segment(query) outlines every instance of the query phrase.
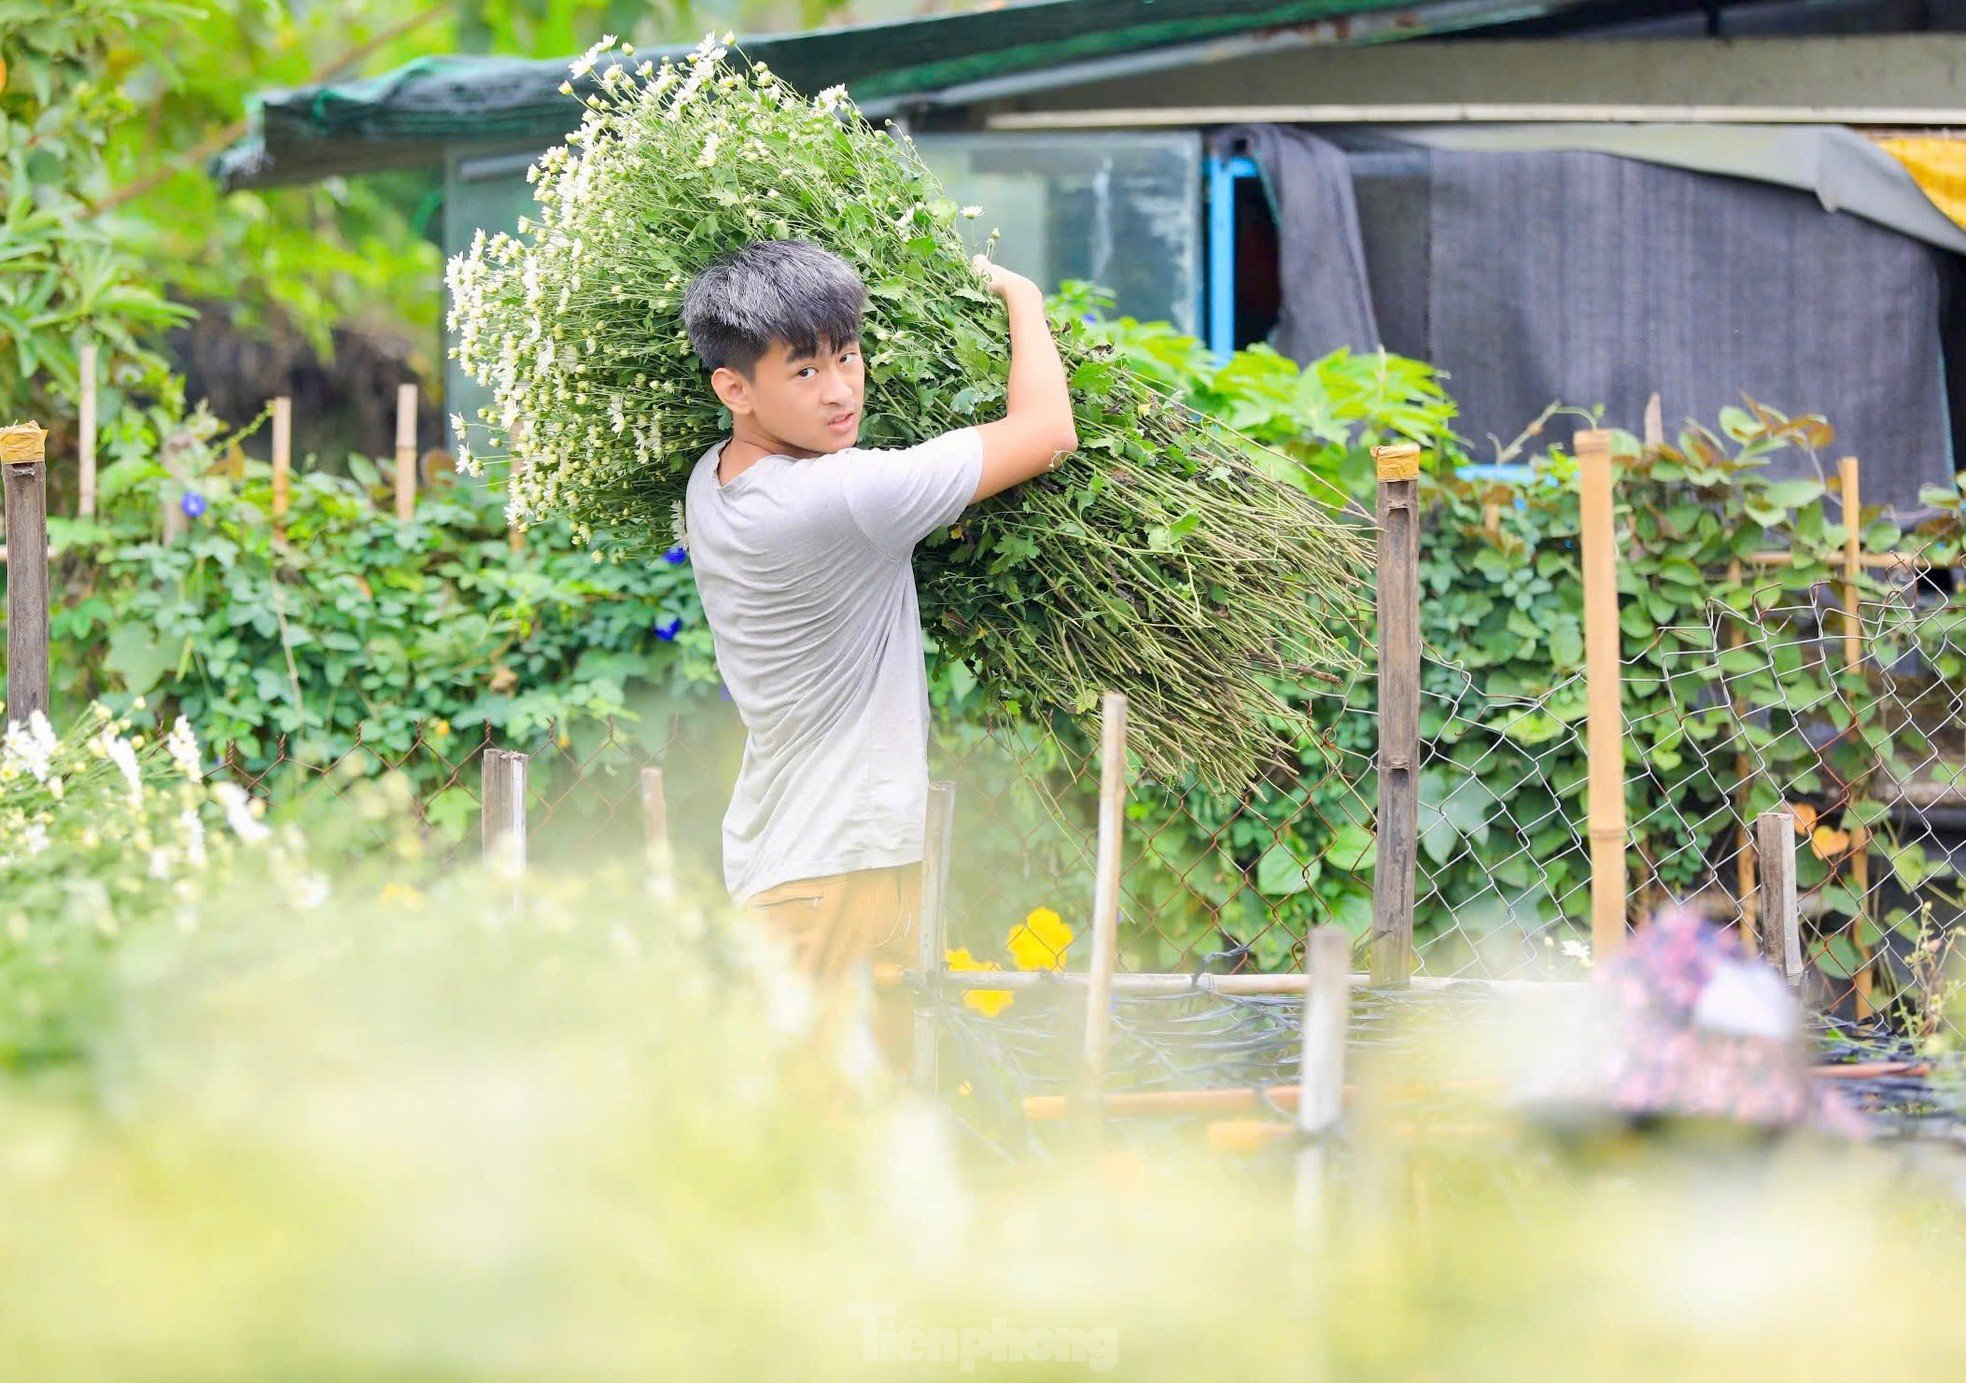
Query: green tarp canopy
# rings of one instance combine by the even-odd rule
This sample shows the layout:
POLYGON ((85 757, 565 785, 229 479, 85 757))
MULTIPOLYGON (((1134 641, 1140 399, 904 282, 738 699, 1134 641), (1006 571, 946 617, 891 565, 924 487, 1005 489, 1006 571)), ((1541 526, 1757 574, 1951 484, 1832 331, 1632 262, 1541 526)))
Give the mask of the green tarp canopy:
MULTIPOLYGON (((803 92, 843 83, 866 114, 877 117, 910 98, 954 86, 1157 49, 1183 50, 1178 61, 1196 61, 1192 46, 1231 35, 1373 15, 1379 37, 1416 37, 1567 8, 1574 0, 1450 0, 1416 5, 1412 0, 1045 0, 968 13, 738 40, 746 56, 763 61, 803 92)), ((600 69, 563 96, 570 56, 562 61, 473 56, 431 56, 377 77, 260 94, 253 100, 251 133, 212 160, 211 173, 227 189, 306 182, 329 175, 438 164, 449 146, 554 144, 579 122, 579 91, 597 81, 600 69)), ((636 59, 688 53, 686 46, 637 53, 636 59)))

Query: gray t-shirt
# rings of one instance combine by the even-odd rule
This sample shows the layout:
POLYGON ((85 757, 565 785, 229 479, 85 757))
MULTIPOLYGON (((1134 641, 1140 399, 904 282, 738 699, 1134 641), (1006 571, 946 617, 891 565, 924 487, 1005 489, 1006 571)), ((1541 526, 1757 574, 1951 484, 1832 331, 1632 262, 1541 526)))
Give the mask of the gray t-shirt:
POLYGON ((906 449, 850 449, 810 459, 765 456, 726 484, 716 475, 723 442, 700 457, 688 483, 684 522, 686 543, 724 682, 748 732, 743 760, 723 826, 724 876, 737 901, 782 882, 921 860, 927 788, 928 694, 912 554, 920 540, 959 517, 981 479, 982 441, 976 428, 967 426, 906 449))

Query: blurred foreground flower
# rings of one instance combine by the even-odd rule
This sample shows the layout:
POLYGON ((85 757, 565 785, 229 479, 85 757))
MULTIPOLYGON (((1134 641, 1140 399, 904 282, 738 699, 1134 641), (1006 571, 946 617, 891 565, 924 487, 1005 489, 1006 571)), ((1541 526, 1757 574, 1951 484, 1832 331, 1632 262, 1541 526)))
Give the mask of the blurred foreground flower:
POLYGON ((205 782, 197 736, 183 716, 147 732, 95 702, 60 736, 38 709, 25 724, 10 722, 0 743, 0 915, 7 922, 0 940, 0 1064, 53 1061, 73 1055, 101 999, 111 952, 147 924, 167 919, 180 928, 195 925, 197 904, 212 890, 225 886, 246 849, 271 850, 301 881, 297 899, 303 906, 326 885, 285 843, 270 843, 262 806, 232 781, 205 782))
POLYGON ((1020 970, 1062 969, 1067 959, 1067 952, 1074 935, 1072 928, 1053 910, 1043 906, 1032 910, 1022 922, 1011 929, 1006 942, 1009 955, 1020 970))
MULTIPOLYGON (((995 1017, 1014 1000, 1010 991, 973 989, 964 992, 964 1003, 973 1010, 987 1017, 995 1017)), ((994 962, 979 961, 965 948, 947 950, 946 957, 949 968, 953 971, 972 972, 997 972, 1002 968, 994 962)))

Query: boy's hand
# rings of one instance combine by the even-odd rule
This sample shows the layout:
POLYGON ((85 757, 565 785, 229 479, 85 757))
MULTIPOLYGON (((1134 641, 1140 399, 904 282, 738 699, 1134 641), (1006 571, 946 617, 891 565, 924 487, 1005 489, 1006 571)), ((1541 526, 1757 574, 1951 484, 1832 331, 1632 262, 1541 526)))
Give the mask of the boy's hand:
POLYGON ((1001 298, 1007 298, 1014 291, 1028 290, 1041 293, 1033 281, 989 260, 985 255, 979 253, 972 257, 972 267, 989 278, 989 289, 1001 298))

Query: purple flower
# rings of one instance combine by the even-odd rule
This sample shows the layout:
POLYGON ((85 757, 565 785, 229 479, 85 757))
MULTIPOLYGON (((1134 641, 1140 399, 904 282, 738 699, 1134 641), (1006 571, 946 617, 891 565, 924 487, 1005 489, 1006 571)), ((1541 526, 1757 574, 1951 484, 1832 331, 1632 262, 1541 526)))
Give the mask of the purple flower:
POLYGON ((657 623, 654 627, 654 631, 657 637, 664 641, 669 641, 674 639, 682 626, 682 620, 678 616, 657 623))
POLYGON ((720 683, 719 688, 719 695, 721 700, 728 701, 732 699, 731 694, 727 686, 720 683))
POLYGON ((687 550, 682 544, 671 546, 663 555, 664 560, 671 565, 683 564, 687 559, 687 550))
POLYGON ((205 513, 208 507, 206 499, 200 494, 194 491, 188 491, 181 496, 180 507, 183 513, 191 519, 196 519, 205 513))

